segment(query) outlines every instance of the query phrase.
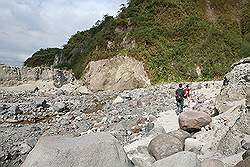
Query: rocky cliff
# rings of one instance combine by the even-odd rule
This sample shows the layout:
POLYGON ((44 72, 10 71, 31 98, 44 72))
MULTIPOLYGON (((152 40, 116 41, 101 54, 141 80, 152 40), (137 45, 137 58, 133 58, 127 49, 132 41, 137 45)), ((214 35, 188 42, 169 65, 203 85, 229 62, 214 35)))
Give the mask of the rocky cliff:
POLYGON ((144 69, 143 64, 143 63, 133 58, 126 57, 122 56, 118 56, 111 59, 107 59, 101 60, 94 62, 90 62, 87 67, 85 76, 84 77, 87 85, 89 89, 95 92, 98 91, 108 91, 106 90, 115 91, 119 91, 145 87, 150 85, 150 81, 148 78, 147 74, 144 69))
POLYGON ((25 82, 42 80, 49 81, 54 81, 55 86, 60 87, 64 84, 72 82, 74 79, 73 74, 69 71, 62 70, 45 67, 38 67, 34 68, 24 67, 13 67, 4 65, 0 65, 0 85, 4 86, 8 86, 25 83, 25 82))

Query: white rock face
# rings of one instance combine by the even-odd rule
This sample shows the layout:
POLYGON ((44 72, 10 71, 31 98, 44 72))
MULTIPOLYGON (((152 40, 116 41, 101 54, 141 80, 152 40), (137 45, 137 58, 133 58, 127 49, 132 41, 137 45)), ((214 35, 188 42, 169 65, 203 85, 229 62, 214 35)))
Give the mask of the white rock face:
POLYGON ((140 62, 132 58, 120 56, 118 56, 111 59, 106 59, 97 61, 93 62, 95 61, 90 62, 87 68, 86 67, 87 71, 84 77, 85 77, 87 85, 90 90, 95 92, 98 91, 103 91, 108 90, 115 91, 119 91, 137 88, 145 87, 151 84, 150 83, 150 82, 145 71, 144 70, 143 63, 140 62))
POLYGON ((196 154, 191 152, 186 151, 182 151, 182 152, 177 153, 168 157, 155 162, 152 166, 153 167, 200 167, 200 161, 198 159, 196 154))
POLYGON ((25 161, 22 167, 66 167, 72 166, 77 167, 129 167, 130 163, 122 147, 114 137, 107 133, 97 133, 95 134, 91 134, 80 137, 73 138, 69 137, 57 136, 49 137, 47 136, 40 139, 35 147, 28 156, 25 161))
POLYGON ((34 68, 24 67, 13 67, 4 65, 0 65, 0 85, 7 86, 15 85, 25 83, 31 81, 45 80, 48 81, 54 81, 54 85, 57 87, 61 87, 62 85, 70 82, 74 79, 73 74, 69 71, 64 71, 62 70, 45 67, 38 67, 34 68))

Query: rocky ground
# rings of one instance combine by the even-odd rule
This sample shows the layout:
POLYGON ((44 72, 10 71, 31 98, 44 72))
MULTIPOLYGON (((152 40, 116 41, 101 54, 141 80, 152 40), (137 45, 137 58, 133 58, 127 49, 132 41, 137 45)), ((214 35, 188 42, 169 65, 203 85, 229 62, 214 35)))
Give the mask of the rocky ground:
MULTIPOLYGON (((136 141, 145 136, 157 125, 164 127, 167 132, 178 129, 177 116, 175 112, 175 99, 174 94, 177 84, 171 84, 155 86, 148 88, 139 89, 117 93, 86 93, 82 95, 77 95, 77 93, 63 88, 59 89, 47 86, 44 82, 45 88, 34 92, 36 86, 33 85, 34 90, 26 90, 29 86, 25 89, 24 86, 14 87, 6 89, 2 88, 0 91, 0 100, 1 106, 0 110, 1 150, 1 162, 9 163, 10 162, 20 165, 23 161, 28 153, 35 145, 39 137, 46 134, 51 135, 62 135, 79 136, 88 133, 107 131, 111 132, 123 145, 136 141)), ((219 92, 221 82, 209 82, 205 83, 193 83, 193 108, 197 109, 206 110, 212 109, 214 105, 214 99, 219 92), (206 106, 199 106, 200 102, 206 104, 206 106)))
MULTIPOLYGON (((195 83, 191 83, 192 91, 192 101, 189 107, 185 107, 184 111, 206 113, 212 117, 212 121, 209 125, 202 127, 198 131, 192 131, 184 138, 178 136, 183 136, 183 132, 177 129, 182 126, 179 125, 180 119, 175 112, 175 95, 176 83, 153 86, 146 88, 117 92, 105 92, 93 93, 77 83, 69 83, 59 88, 55 87, 50 81, 36 81, 17 86, 9 87, 0 87, 0 167, 15 166, 20 166, 34 147, 41 136, 55 136, 59 135, 75 137, 84 136, 88 134, 103 132, 108 132, 117 139, 124 149, 132 164, 139 167, 164 166, 167 157, 175 152, 188 151, 188 153, 180 153, 180 157, 192 156, 195 155, 198 159, 193 162, 211 159, 216 159, 225 166, 233 166, 242 160, 242 155, 245 150, 241 148, 244 144, 249 142, 249 128, 247 120, 249 119, 246 102, 246 98, 242 98, 232 101, 226 101, 230 107, 230 110, 221 112, 217 106, 222 106, 217 104, 218 98, 221 98, 223 92, 220 88, 228 89, 223 81, 214 81, 195 83), (167 150, 170 141, 173 136, 180 139, 180 148, 176 151, 172 151, 173 148, 167 150), (161 147, 161 145, 166 145, 166 149, 162 152, 156 149, 161 147), (190 151, 196 154, 189 154, 190 151), (153 139, 156 141, 154 145, 153 139)), ((249 87, 244 87, 246 93, 249 87)), ((243 84, 249 83, 244 80, 243 84)), ((172 143, 171 147, 177 143, 172 143)), ((198 120, 201 122, 205 120, 198 120)))

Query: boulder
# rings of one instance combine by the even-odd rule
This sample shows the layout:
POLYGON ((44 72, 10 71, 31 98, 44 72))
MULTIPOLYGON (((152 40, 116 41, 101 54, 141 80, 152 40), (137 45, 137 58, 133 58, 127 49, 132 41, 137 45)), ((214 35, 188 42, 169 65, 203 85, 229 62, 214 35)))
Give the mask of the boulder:
POLYGON ((215 159, 207 159, 209 160, 205 160, 201 162, 201 167, 225 167, 224 163, 219 160, 215 159))
POLYGON ((133 164, 137 167, 151 167, 152 163, 156 161, 154 159, 152 156, 152 159, 147 159, 135 157, 133 157, 132 160, 133 164))
POLYGON ((191 132, 200 130, 201 128, 207 126, 205 125, 209 125, 212 121, 210 115, 204 112, 186 111, 188 112, 182 112, 179 116, 178 120, 180 128, 186 131, 191 132))
POLYGON ((249 88, 249 82, 250 74, 249 76, 250 62, 250 57, 243 59, 236 63, 231 66, 232 70, 228 73, 225 75, 222 88, 220 94, 217 96, 216 101, 216 107, 220 113, 226 112, 227 111, 233 106, 235 101, 238 101, 245 98, 246 96, 246 91, 248 86, 249 88))
POLYGON ((248 159, 250 160, 250 150, 247 150, 247 152, 246 150, 242 156, 242 158, 243 160, 248 159))
POLYGON ((196 154, 191 152, 186 151, 182 151, 182 152, 177 153, 168 157, 155 162, 156 163, 153 163, 152 167, 200 167, 200 161, 198 159, 196 154))
POLYGON ((86 73, 84 77, 85 78, 88 89, 94 92, 99 91, 108 91, 106 90, 114 91, 118 91, 127 90, 131 89, 144 87, 150 85, 150 82, 144 69, 143 64, 143 63, 138 61, 133 58, 126 57, 120 56, 118 56, 111 59, 106 59, 97 61, 93 61, 89 63, 86 69, 86 73))
POLYGON ((184 144, 181 140, 174 136, 170 134, 160 134, 151 140, 148 146, 148 152, 157 160, 159 160, 169 156, 178 152, 183 151, 184 144))
POLYGON ((243 160, 236 164, 234 167, 249 167, 250 165, 249 166, 250 162, 250 161, 248 158, 247 160, 243 160))
POLYGON ((152 130, 149 131, 149 135, 156 136, 160 134, 166 134, 166 133, 165 129, 161 126, 155 126, 153 123, 153 127, 152 130))
POLYGON ((119 167, 127 167, 132 166, 126 155, 122 147, 115 138, 108 133, 97 133, 95 134, 90 134, 75 138, 62 136, 49 136, 41 137, 35 147, 30 153, 27 157, 25 161, 22 165, 22 167, 66 167, 70 166, 79 167, 119 167))
POLYGON ((185 139, 191 136, 190 133, 187 132, 181 129, 180 129, 173 131, 168 133, 168 134, 173 136, 177 138, 184 143, 185 139))
POLYGON ((201 147, 205 144, 196 139, 192 138, 187 138, 185 141, 185 149, 183 150, 193 152, 197 154, 199 154, 201 149, 203 148, 201 147))

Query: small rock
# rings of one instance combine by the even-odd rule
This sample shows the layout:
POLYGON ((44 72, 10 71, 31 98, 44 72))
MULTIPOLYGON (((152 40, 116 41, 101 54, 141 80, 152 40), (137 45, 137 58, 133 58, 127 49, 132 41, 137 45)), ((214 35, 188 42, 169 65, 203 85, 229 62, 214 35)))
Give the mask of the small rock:
POLYGON ((22 155, 27 153, 31 151, 32 148, 26 143, 21 143, 19 146, 19 150, 22 155))
POLYGON ((63 112, 65 108, 65 104, 62 102, 55 102, 53 106, 54 111, 59 112, 63 112))
POLYGON ((58 96, 65 95, 65 93, 62 89, 58 89, 55 94, 58 96))
POLYGON ((136 124, 145 124, 145 118, 143 117, 139 117, 138 119, 137 117, 136 124))
POLYGON ((107 117, 103 117, 101 122, 104 123, 106 123, 108 119, 107 117))
POLYGON ((41 131, 41 128, 37 126, 32 126, 30 129, 30 131, 34 132, 37 131, 41 131))
POLYGON ((156 121, 157 118, 153 115, 150 114, 147 118, 147 121, 151 122, 156 121))
POLYGON ((202 89, 202 84, 201 83, 197 85, 197 89, 202 89))
POLYGON ((146 123, 145 126, 145 132, 147 133, 151 131, 154 127, 154 123, 150 122, 148 123, 146 123))
POLYGON ((134 125, 131 129, 132 133, 138 133, 142 131, 142 127, 141 127, 137 125, 135 127, 134 125))
POLYGON ((36 101, 36 107, 39 108, 40 107, 45 108, 49 108, 50 106, 51 105, 47 104, 47 101, 45 99, 41 98, 37 98, 36 101))
POLYGON ((19 115, 23 114, 23 111, 18 107, 20 106, 16 106, 15 111, 15 115, 19 115))
POLYGON ((242 148, 246 150, 250 150, 250 143, 244 143, 242 146, 242 148))
POLYGON ((91 93, 86 86, 82 86, 78 88, 77 91, 82 94, 90 94, 91 93))
POLYGON ((124 99, 119 96, 117 96, 117 97, 113 102, 112 104, 114 104, 112 105, 120 103, 124 102, 124 99))

